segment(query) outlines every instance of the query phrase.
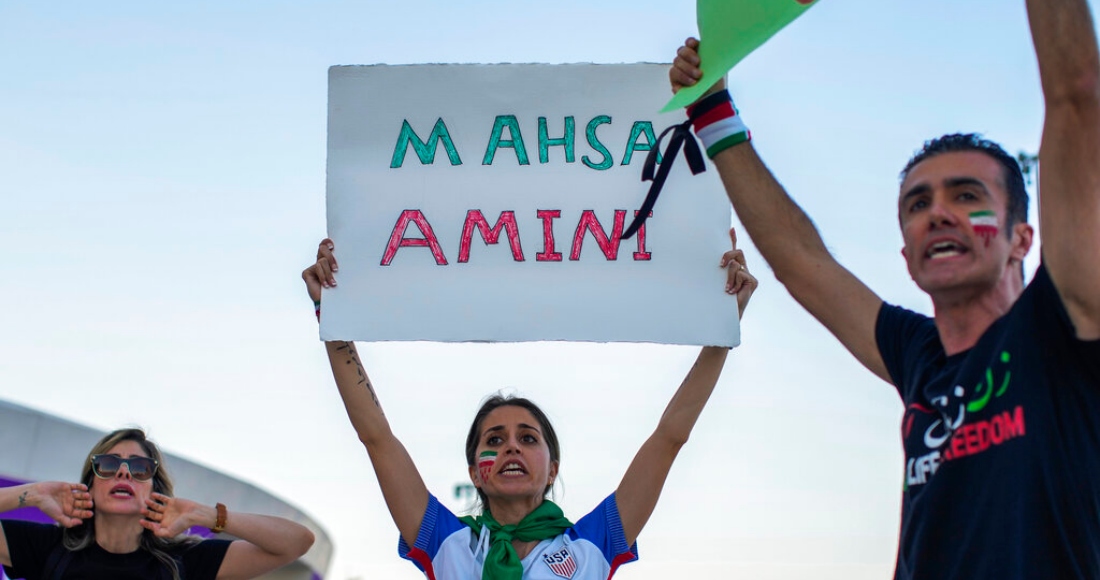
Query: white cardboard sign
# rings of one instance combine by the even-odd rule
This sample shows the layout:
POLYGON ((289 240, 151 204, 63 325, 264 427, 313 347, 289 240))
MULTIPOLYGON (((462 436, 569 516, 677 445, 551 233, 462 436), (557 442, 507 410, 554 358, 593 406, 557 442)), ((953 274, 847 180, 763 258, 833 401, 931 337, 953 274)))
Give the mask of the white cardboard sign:
POLYGON ((695 177, 679 158, 643 231, 628 240, 619 239, 644 199, 649 183, 639 181, 644 160, 661 130, 685 119, 683 113, 657 114, 668 93, 667 65, 477 65, 335 66, 329 72, 327 223, 339 263, 338 288, 324 291, 320 334, 324 340, 534 341, 541 340, 649 342, 733 346, 739 342, 736 300, 724 293, 725 273, 717 264, 728 247, 729 206, 713 168, 695 177))

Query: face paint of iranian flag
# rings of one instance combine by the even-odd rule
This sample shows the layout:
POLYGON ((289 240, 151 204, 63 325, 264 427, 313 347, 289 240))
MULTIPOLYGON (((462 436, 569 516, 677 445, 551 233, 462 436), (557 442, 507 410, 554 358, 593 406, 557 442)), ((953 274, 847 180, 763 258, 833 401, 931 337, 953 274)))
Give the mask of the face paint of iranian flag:
POLYGON ((987 247, 991 241, 998 233, 997 220, 995 213, 987 210, 969 213, 969 218, 972 226, 976 234, 983 238, 987 247))
POLYGON ((491 470, 497 459, 497 452, 493 451, 484 451, 479 455, 478 468, 480 477, 483 482, 487 480, 491 472, 491 470))

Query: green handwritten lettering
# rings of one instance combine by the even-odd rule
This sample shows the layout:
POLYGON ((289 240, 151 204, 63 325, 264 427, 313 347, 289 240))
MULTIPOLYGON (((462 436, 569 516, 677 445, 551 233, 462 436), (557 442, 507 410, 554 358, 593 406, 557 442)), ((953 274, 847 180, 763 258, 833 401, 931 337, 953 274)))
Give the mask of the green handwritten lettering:
MULTIPOLYGON (((656 145, 657 140, 651 121, 636 121, 632 127, 627 146, 621 165, 630 165, 634 151, 651 151, 656 145), (638 143, 638 139, 643 135, 647 138, 645 143, 638 143)), ((661 164, 661 156, 658 151, 657 158, 657 164, 661 164)))
POLYGON ((599 140, 596 134, 597 127, 602 124, 610 124, 612 121, 611 117, 606 115, 601 115, 592 119, 588 124, 586 128, 586 138, 591 148, 603 156, 603 160, 597 163, 593 162, 587 154, 582 158, 582 162, 587 166, 593 169, 600 170, 605 170, 610 168, 613 164, 613 159, 609 151, 599 140))
POLYGON ((552 146, 560 146, 564 147, 566 163, 573 163, 575 160, 574 145, 575 141, 575 120, 573 116, 567 116, 564 120, 565 124, 563 137, 552 139, 548 137, 547 119, 544 117, 539 117, 538 135, 539 139, 539 155, 540 163, 548 163, 549 159, 548 149, 552 146))
POLYGON ((509 147, 514 149, 519 165, 530 165, 518 122, 514 115, 497 115, 488 146, 482 164, 489 165, 493 163, 497 149, 501 147, 509 147), (505 127, 509 129, 511 140, 502 140, 502 134, 505 127))
POLYGON ((438 144, 442 141, 452 166, 461 165, 462 163, 445 123, 439 118, 427 140, 422 142, 407 120, 404 120, 395 148, 390 168, 398 168, 402 166, 409 144, 413 146, 421 163, 425 165, 433 164, 438 144))

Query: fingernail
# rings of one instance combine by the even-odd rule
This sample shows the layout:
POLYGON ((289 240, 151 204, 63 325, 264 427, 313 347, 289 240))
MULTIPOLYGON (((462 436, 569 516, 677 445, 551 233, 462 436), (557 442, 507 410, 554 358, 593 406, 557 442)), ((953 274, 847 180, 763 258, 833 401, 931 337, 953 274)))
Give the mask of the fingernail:
POLYGON ((331 250, 329 251, 334 250, 334 245, 330 243, 329 245, 328 243, 328 249, 331 250))

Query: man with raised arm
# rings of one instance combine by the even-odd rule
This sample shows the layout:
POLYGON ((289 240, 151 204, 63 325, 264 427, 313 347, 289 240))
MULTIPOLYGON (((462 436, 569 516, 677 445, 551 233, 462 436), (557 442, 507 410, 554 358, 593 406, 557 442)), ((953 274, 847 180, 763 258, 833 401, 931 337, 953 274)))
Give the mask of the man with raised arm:
MULTIPOLYGON (((1100 578, 1100 62, 1093 22, 1086 0, 1028 0, 1027 7, 1047 111, 1041 146, 1040 200, 1041 266, 1025 287, 1021 262, 1032 246, 1033 228, 1027 222, 1027 196, 1018 164, 1002 148, 975 135, 947 135, 928 142, 904 168, 898 203, 904 258, 913 279, 932 299, 936 315, 932 319, 885 303, 830 255, 810 220, 771 175, 748 141, 749 136, 721 83, 688 109, 697 133, 714 162, 743 226, 785 287, 870 370, 896 387, 906 407, 901 427, 906 463, 896 579, 1057 578, 1100 578)), ((675 91, 701 77, 697 41, 691 38, 679 50, 669 77, 675 91)))

